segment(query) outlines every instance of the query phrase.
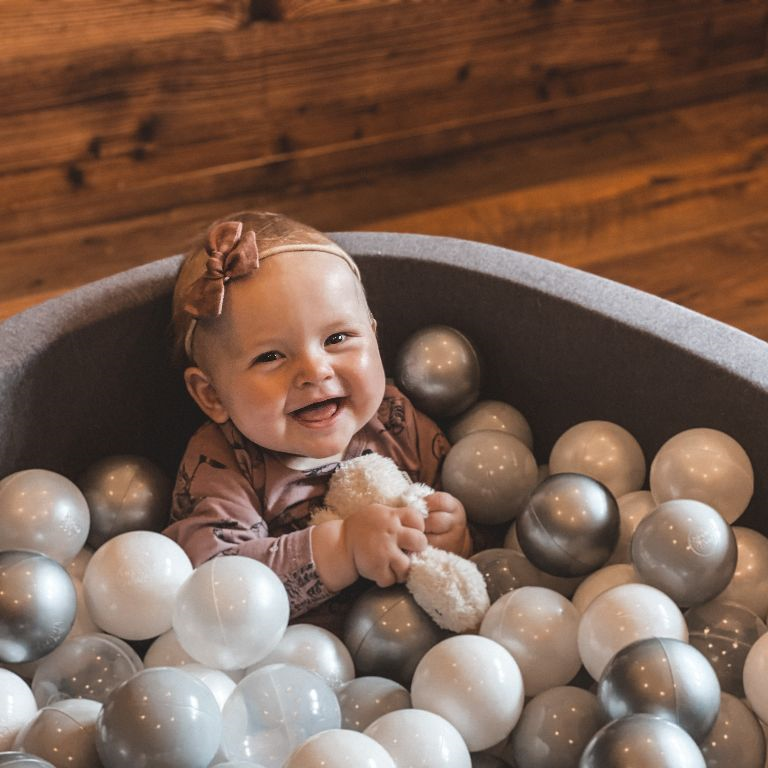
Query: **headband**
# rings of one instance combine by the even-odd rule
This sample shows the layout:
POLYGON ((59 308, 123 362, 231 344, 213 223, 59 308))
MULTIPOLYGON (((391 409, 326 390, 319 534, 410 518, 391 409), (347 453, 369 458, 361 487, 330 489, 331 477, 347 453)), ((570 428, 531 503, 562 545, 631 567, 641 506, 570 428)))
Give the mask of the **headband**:
POLYGON ((255 232, 249 229, 243 234, 243 223, 239 221, 226 221, 215 225, 209 230, 204 248, 207 255, 204 273, 188 286, 182 300, 184 312, 191 318, 184 340, 184 348, 188 358, 192 359, 192 339, 198 318, 218 317, 222 312, 227 284, 232 280, 247 276, 260 267, 260 262, 269 257, 280 253, 309 251, 329 253, 343 259, 359 281, 361 276, 357 265, 345 251, 331 241, 323 243, 286 243, 260 251, 255 232))

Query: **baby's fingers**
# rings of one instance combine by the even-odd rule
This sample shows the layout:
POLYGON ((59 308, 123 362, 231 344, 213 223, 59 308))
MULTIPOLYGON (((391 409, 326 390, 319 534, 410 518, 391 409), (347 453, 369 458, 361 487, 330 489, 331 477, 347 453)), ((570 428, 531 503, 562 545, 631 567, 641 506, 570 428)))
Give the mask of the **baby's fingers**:
POLYGON ((422 532, 413 528, 407 527, 402 528, 397 537, 397 544, 400 549, 409 552, 421 552, 427 547, 428 543, 426 535, 422 532))
POLYGON ((412 507, 404 507, 399 510, 400 521, 403 526, 420 531, 425 531, 425 517, 419 511, 412 507))

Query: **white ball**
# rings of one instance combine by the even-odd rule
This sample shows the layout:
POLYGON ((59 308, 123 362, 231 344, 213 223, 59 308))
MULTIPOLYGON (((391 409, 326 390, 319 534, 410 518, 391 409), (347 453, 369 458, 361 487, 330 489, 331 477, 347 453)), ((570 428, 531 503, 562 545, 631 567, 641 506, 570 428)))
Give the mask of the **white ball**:
POLYGON ((287 627, 276 647, 263 658, 246 670, 246 674, 254 669, 274 663, 288 663, 308 669, 321 676, 335 692, 355 677, 355 668, 351 654, 342 641, 335 635, 322 627, 299 623, 287 627))
POLYGON ((531 697, 554 686, 563 685, 571 681, 578 672, 581 665, 576 636, 581 615, 570 601, 557 592, 543 587, 524 586, 507 593, 494 602, 484 617, 480 629, 480 634, 497 642, 509 652, 518 664, 523 679, 525 696, 531 697))
POLYGON ((93 621, 106 632, 127 640, 139 640, 153 638, 170 629, 177 594, 182 584, 192 574, 192 565, 184 550, 172 540, 159 533, 147 531, 133 531, 116 536, 108 541, 96 551, 88 564, 83 581, 86 605, 93 621))
POLYGON ((572 598, 572 602, 579 612, 583 613, 596 597, 611 588, 619 585, 633 583, 643 583, 632 565, 627 563, 616 563, 604 567, 589 575, 577 588, 572 598))
POLYGON ((173 627, 182 648, 203 665, 223 670, 242 669, 254 664, 273 650, 285 632, 289 617, 289 602, 285 588, 277 576, 269 567, 254 559, 237 555, 215 558, 204 563, 194 571, 179 589, 173 614, 173 627))
POLYGON ((369 736, 355 731, 340 729, 329 729, 310 737, 291 754, 281 768, 374 768, 398 768, 391 756, 379 743, 369 736))
POLYGON ((415 670, 411 687, 412 707, 429 711, 446 718, 459 732, 471 752, 489 748, 506 738, 520 717, 524 699, 523 682, 519 667, 509 652, 498 643, 488 638, 476 635, 457 635, 446 639, 433 646, 421 659, 415 670))
POLYGON ((631 562, 631 540, 635 530, 641 521, 655 509, 657 505, 650 491, 641 490, 628 493, 617 498, 620 520, 619 538, 613 552, 606 565, 631 562))
POLYGON ((393 680, 378 676, 361 676, 353 679, 339 688, 336 692, 341 711, 341 727, 363 732, 374 721, 386 713, 411 707, 410 694, 406 688, 393 680))
POLYGON ((227 700, 236 687, 236 683, 229 675, 222 671, 210 668, 195 662, 184 665, 184 671, 189 673, 201 681, 210 689, 222 710, 227 700))
POLYGON ((19 731, 34 718, 38 710, 35 698, 29 685, 18 675, 6 669, 0 668, 0 752, 11 750, 14 741, 19 731))
POLYGON ((739 604, 748 608, 764 619, 768 613, 768 537, 753 529, 740 526, 732 526, 737 546, 737 558, 735 571, 728 585, 715 599, 739 604))
POLYGON ((646 463, 642 448, 632 434, 618 424, 608 421, 593 420, 579 423, 566 430, 555 443, 549 456, 549 470, 551 474, 569 472, 584 474, 601 482, 617 497, 641 488, 645 478, 646 463))
POLYGON ((728 523, 733 523, 745 510, 754 492, 754 474, 750 459, 740 444, 726 433, 711 428, 694 428, 676 434, 663 444, 652 461, 650 472, 650 489, 657 503, 673 499, 690 499, 702 502, 715 508, 728 523))
POLYGON ((466 745, 457 729, 443 717, 428 711, 417 709, 403 709, 382 715, 363 732, 377 741, 389 752, 397 766, 417 766, 425 768, 472 768, 472 761, 466 745))
POLYGON ((516 437, 527 446, 529 450, 533 451, 533 438, 531 428, 522 413, 511 405, 504 402, 493 400, 485 400, 477 403, 458 418, 449 428, 448 435, 450 442, 454 444, 463 437, 472 432, 483 430, 493 430, 506 432, 516 437))
POLYGON ((636 640, 654 637, 672 638, 688 642, 688 633, 686 623, 682 613, 673 600, 656 588, 643 584, 625 584, 608 589, 593 600, 583 613, 579 626, 577 637, 578 645, 583 665, 594 679, 598 680, 609 661, 617 652, 636 640))
POLYGON ((755 713, 761 721, 768 722, 768 686, 766 682, 768 678, 768 633, 761 636, 751 647, 745 659, 743 671, 743 685, 746 699, 755 713))

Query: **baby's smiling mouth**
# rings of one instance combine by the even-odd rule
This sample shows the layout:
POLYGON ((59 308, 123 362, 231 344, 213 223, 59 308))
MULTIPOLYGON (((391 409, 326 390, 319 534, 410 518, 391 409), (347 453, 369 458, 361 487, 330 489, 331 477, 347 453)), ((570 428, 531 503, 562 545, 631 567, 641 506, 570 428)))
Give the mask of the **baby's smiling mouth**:
POLYGON ((341 397, 335 397, 313 403, 295 410, 290 413, 292 417, 302 422, 309 423, 320 423, 334 417, 341 407, 343 400, 341 397))

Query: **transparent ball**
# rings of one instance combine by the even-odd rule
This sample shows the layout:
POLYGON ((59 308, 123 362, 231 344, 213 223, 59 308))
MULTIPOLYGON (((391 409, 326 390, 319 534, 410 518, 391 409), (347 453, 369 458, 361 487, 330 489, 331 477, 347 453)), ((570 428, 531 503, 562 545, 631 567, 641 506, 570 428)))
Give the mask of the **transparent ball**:
POLYGON ((362 732, 373 722, 381 716, 390 712, 411 707, 410 693, 405 687, 392 680, 377 676, 361 676, 353 679, 341 686, 336 692, 341 711, 341 727, 362 732))

